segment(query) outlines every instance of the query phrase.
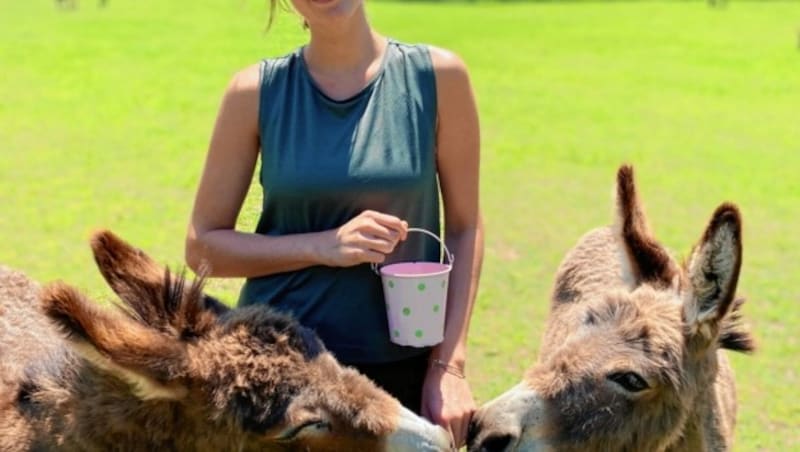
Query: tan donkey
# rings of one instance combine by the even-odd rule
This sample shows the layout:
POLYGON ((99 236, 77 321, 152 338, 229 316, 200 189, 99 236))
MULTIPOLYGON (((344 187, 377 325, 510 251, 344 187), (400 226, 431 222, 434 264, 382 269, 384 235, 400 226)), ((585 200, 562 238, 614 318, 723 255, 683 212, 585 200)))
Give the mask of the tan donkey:
POLYGON ((350 450, 401 451, 452 451, 448 433, 406 410, 398 402, 357 372, 339 365, 314 334, 290 319, 260 306, 231 310, 202 293, 202 282, 189 283, 161 268, 144 254, 106 231, 93 237, 92 246, 100 271, 123 302, 117 309, 100 309, 75 289, 60 282, 41 289, 23 275, 0 267, 0 450, 4 452, 29 451, 346 451, 350 450))
POLYGON ((612 452, 705 451, 731 450, 736 416, 736 399, 733 375, 723 350, 753 351, 753 339, 740 323, 739 309, 743 301, 734 297, 742 259, 741 220, 737 207, 726 203, 716 209, 703 235, 685 264, 680 267, 651 235, 635 190, 632 167, 622 166, 617 175, 617 225, 589 231, 565 257, 557 273, 552 296, 551 311, 537 363, 527 371, 521 383, 484 406, 476 413, 470 433, 470 451, 607 451, 612 452))

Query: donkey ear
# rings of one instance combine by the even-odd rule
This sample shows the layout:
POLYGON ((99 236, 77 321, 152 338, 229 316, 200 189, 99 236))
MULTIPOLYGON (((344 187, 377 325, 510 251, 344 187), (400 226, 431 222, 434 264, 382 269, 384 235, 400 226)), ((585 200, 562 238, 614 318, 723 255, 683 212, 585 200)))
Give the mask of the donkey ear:
POLYGON ((159 294, 164 284, 164 269, 141 250, 130 245, 108 230, 101 230, 93 234, 90 240, 90 244, 97 266, 104 278, 112 289, 116 293, 124 300, 137 300, 143 297, 149 299, 153 293, 159 294))
POLYGON ((695 247, 688 261, 687 270, 692 294, 684 306, 684 318, 691 332, 700 332, 706 335, 712 335, 717 331, 720 323, 731 307, 736 291, 742 259, 742 242, 741 238, 742 224, 738 208, 732 204, 724 203, 716 209, 700 241, 695 247))
POLYGON ((658 287, 669 287, 675 278, 679 274, 677 266, 667 251, 653 236, 649 229, 645 215, 635 187, 633 167, 624 165, 619 168, 617 175, 617 231, 623 242, 633 276, 637 284, 646 282, 658 287))
POLYGON ((202 277, 184 293, 185 281, 183 275, 173 275, 166 269, 157 263, 141 250, 130 245, 108 230, 102 230, 93 234, 90 243, 97 266, 104 278, 112 289, 136 315, 137 319, 147 325, 162 329, 169 327, 176 329, 190 328, 194 334, 205 328, 196 322, 210 324, 220 314, 228 310, 226 306, 202 292, 202 277))
POLYGON ((164 324, 166 319, 163 293, 169 282, 165 277, 165 270, 142 251, 130 245, 106 229, 93 234, 90 244, 98 269, 111 288, 136 315, 136 318, 146 325, 155 326, 164 324))
POLYGON ((185 396, 186 390, 179 382, 186 365, 185 348, 177 339, 167 336, 116 313, 98 308, 74 288, 63 283, 58 282, 45 287, 40 295, 43 311, 60 331, 74 351, 101 370, 129 383, 134 394, 142 399, 179 399, 185 396))

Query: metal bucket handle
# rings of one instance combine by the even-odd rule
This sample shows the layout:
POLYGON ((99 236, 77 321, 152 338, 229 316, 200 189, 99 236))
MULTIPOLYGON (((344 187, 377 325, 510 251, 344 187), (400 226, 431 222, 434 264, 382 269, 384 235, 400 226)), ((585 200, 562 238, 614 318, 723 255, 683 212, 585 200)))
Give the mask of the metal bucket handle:
MULTIPOLYGON (((454 257, 447 247, 443 240, 440 239, 439 236, 425 229, 419 228, 408 228, 408 232, 420 232, 425 234, 437 240, 441 245, 444 250, 444 254, 441 258, 441 262, 439 263, 445 264, 444 259, 446 258, 447 262, 446 264, 452 266, 454 261, 454 257)), ((379 265, 373 262, 371 265, 372 270, 380 276, 379 265)))

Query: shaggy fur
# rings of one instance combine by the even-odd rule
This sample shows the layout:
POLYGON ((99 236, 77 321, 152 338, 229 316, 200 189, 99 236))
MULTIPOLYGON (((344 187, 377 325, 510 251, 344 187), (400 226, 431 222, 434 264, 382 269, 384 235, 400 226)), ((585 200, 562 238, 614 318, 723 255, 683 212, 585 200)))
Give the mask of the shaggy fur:
MULTIPOLYGON (((202 278, 192 283, 161 268, 147 256, 106 231, 94 235, 91 244, 100 271, 123 302, 117 309, 100 309, 77 290, 59 281, 42 289, 22 275, 0 267, 0 448, 3 452, 53 450, 80 451, 135 450, 239 451, 256 450, 386 450, 388 437, 397 432, 401 405, 356 371, 340 366, 311 331, 263 306, 231 310, 202 292, 202 278)), ((443 445, 428 450, 450 450, 442 429, 443 445)), ((406 447, 393 450, 416 450, 404 435, 406 447)), ((438 430, 426 423, 438 442, 438 430)), ((406 415, 405 424, 417 422, 406 415)))
POLYGON ((575 451, 722 451, 731 449, 736 410, 735 390, 732 372, 721 348, 749 352, 754 349, 752 337, 742 325, 739 311, 744 300, 735 298, 742 254, 740 213, 734 204, 723 204, 716 210, 686 264, 679 266, 651 234, 636 193, 632 167, 622 166, 617 175, 617 220, 614 226, 592 230, 568 253, 557 272, 552 297, 552 307, 538 362, 526 372, 522 384, 485 405, 476 415, 470 437, 470 450, 487 452, 516 450, 575 451))

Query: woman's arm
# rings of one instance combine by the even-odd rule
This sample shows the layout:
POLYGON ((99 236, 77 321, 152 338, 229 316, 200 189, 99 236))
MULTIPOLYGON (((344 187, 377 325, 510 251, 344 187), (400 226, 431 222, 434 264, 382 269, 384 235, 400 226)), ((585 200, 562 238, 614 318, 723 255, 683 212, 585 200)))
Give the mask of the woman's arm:
POLYGON ((196 195, 186 238, 185 257, 188 265, 196 272, 202 271, 211 276, 252 277, 295 270, 314 265, 348 266, 366 262, 382 262, 385 255, 391 252, 398 241, 404 239, 407 225, 397 217, 369 211, 363 213, 338 229, 318 232, 280 236, 271 236, 235 231, 236 221, 252 179, 259 151, 258 113, 259 109, 260 65, 254 65, 235 74, 226 91, 217 117, 200 183, 196 195))
POLYGON ((423 397, 423 413, 452 431, 457 447, 465 443, 469 420, 476 407, 466 380, 454 374, 464 371, 468 326, 477 290, 483 254, 483 229, 479 207, 479 159, 480 139, 477 109, 465 65, 458 57, 444 50, 432 48, 431 53, 437 81, 438 116, 437 145, 437 163, 444 205, 446 242, 456 258, 450 276, 444 341, 432 350, 432 362, 426 378, 423 397), (450 372, 441 364, 451 366, 450 372))

